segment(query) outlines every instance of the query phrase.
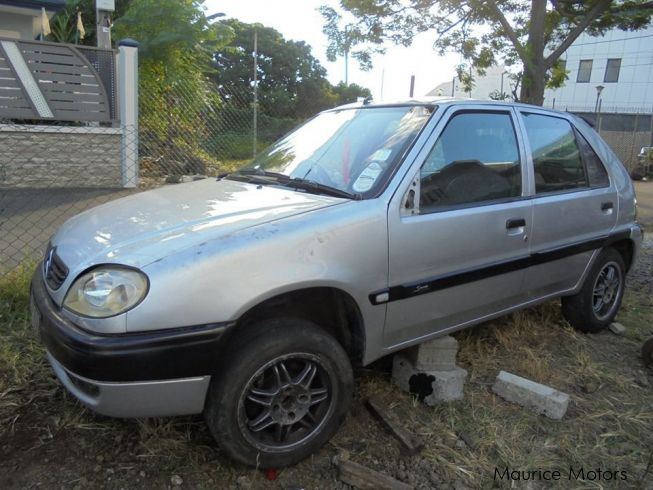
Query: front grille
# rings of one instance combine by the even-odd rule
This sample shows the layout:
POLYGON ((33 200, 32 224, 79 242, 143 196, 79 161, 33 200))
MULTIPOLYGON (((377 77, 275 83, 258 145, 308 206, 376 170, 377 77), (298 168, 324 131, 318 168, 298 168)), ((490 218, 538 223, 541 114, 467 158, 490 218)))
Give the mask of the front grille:
POLYGON ((49 245, 46 254, 44 262, 44 274, 45 280, 49 287, 54 290, 59 289, 65 280, 69 272, 69 270, 63 262, 56 252, 56 248, 49 245))

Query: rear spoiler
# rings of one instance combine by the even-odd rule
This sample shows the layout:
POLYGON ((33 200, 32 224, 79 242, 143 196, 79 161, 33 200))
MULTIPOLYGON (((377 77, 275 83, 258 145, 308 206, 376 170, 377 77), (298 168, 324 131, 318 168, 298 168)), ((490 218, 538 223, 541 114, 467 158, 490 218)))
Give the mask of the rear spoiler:
POLYGON ((584 115, 574 114, 588 124, 590 127, 595 128, 595 122, 584 115))

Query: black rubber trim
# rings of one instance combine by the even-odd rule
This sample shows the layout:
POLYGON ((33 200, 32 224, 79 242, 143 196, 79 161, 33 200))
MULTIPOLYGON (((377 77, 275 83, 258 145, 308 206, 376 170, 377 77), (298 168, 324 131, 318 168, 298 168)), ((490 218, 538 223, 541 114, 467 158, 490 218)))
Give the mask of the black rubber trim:
POLYGON ((32 278, 32 297, 41 316, 39 330, 42 342, 57 361, 74 374, 97 381, 127 382, 161 380, 210 375, 219 359, 223 335, 235 323, 221 323, 139 333, 105 335, 89 332, 77 326, 62 316, 57 306, 53 303, 45 289, 40 265, 32 278))
POLYGON ((487 265, 477 268, 453 273, 395 286, 371 293, 368 298, 373 305, 383 304, 434 292, 452 287, 477 281, 557 260, 589 251, 605 247, 618 241, 630 238, 630 230, 569 245, 551 250, 537 252, 508 261, 487 265), (389 300, 380 302, 376 301, 378 294, 389 293, 389 300))

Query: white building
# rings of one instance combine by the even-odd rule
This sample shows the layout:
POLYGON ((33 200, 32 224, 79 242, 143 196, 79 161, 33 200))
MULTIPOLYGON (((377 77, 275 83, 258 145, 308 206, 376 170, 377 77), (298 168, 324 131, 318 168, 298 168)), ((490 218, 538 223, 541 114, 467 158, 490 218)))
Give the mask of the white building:
POLYGON ((562 110, 579 111, 594 111, 600 100, 601 112, 618 112, 622 113, 645 112, 650 113, 653 109, 653 27, 633 32, 613 30, 600 37, 594 37, 583 33, 562 56, 569 77, 564 86, 554 90, 546 89, 544 106, 562 110))
POLYGON ((451 96, 464 98, 485 99, 489 99, 489 95, 493 92, 500 93, 503 86, 503 93, 511 97, 512 93, 511 83, 508 73, 503 66, 492 66, 486 70, 486 74, 481 76, 476 73, 474 75, 474 86, 471 93, 464 90, 464 88, 457 77, 448 82, 442 83, 426 94, 428 96, 451 96))

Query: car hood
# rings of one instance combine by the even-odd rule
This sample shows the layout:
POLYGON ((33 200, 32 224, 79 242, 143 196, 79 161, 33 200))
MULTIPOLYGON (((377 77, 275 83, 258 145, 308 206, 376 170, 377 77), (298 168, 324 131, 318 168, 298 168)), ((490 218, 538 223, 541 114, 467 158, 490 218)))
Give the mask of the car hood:
POLYGON ((142 267, 152 262, 182 249, 247 228, 344 202, 341 198, 310 194, 276 186, 262 186, 227 180, 204 179, 193 183, 173 185, 150 191, 135 194, 88 210, 68 220, 52 238, 52 244, 57 247, 57 253, 70 269, 78 271, 99 263, 119 263, 136 267, 142 267))

